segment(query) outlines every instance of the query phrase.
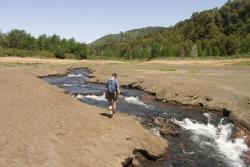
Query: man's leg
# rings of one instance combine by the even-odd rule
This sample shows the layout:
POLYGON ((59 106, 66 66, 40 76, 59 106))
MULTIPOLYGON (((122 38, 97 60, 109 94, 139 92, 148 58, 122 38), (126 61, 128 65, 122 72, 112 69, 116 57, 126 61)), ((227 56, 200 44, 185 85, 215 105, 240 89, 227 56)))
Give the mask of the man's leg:
POLYGON ((113 113, 112 109, 113 107, 112 108, 113 104, 112 100, 109 100, 109 112, 111 116, 113 113))
POLYGON ((116 110, 116 101, 114 99, 112 105, 113 114, 115 114, 116 110))

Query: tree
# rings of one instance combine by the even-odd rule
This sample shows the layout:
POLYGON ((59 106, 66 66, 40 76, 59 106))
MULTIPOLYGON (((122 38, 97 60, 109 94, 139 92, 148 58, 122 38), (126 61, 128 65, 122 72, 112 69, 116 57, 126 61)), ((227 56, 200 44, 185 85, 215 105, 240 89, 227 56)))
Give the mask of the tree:
POLYGON ((25 32, 24 30, 20 30, 14 29, 15 30, 11 30, 7 35, 8 47, 13 48, 24 49, 25 47, 26 45, 27 47, 26 41, 27 43, 27 39, 30 35, 25 32))
POLYGON ((238 54, 240 50, 240 44, 239 40, 231 36, 229 37, 228 38, 226 42, 226 50, 228 55, 231 55, 238 54))
POLYGON ((61 47, 57 47, 56 51, 55 52, 55 57, 60 59, 64 59, 65 57, 65 53, 61 47))
POLYGON ((48 46, 48 50, 52 51, 53 52, 58 52, 56 51, 61 50, 63 49, 58 47, 60 47, 60 36, 59 36, 55 34, 53 36, 49 37, 49 41, 48 44, 49 42, 48 46))
POLYGON ((37 40, 37 48, 40 50, 47 50, 49 48, 48 45, 48 37, 44 34, 42 35, 40 35, 37 40))
POLYGON ((0 48, 4 47, 5 43, 5 36, 0 30, 0 48))
POLYGON ((218 47, 212 47, 212 55, 215 56, 220 56, 220 51, 218 47))
POLYGON ((250 53, 250 34, 248 34, 245 39, 243 39, 241 44, 242 48, 241 46, 243 52, 246 53, 250 53))
POLYGON ((151 50, 150 59, 155 58, 161 55, 161 44, 157 42, 152 42, 151 46, 151 50))
POLYGON ((82 59, 87 59, 87 49, 86 45, 82 44, 79 43, 78 46, 78 50, 76 54, 77 56, 77 58, 81 60, 82 59))
POLYGON ((210 23, 206 25, 206 36, 208 39, 212 39, 217 38, 220 32, 219 33, 219 28, 217 27, 215 23, 210 23))
POLYGON ((26 36, 26 37, 23 47, 23 49, 34 50, 36 50, 37 46, 36 39, 29 34, 26 36))
MULTIPOLYGON (((65 54, 66 55, 71 58, 73 58, 82 59, 87 58, 87 54, 88 50, 86 44, 78 42, 77 42, 72 38, 68 40, 64 38, 62 39, 57 35, 55 34, 51 36, 44 35, 44 34, 39 36, 38 38, 33 37, 31 34, 27 33, 23 30, 14 29, 9 32, 5 34, 1 33, 0 34, 0 47, 22 49, 36 51, 47 51, 45 52, 41 52, 42 54, 47 53, 49 53, 50 58, 53 53, 55 57, 60 58, 65 58, 65 54)), ((31 52, 34 53, 38 53, 36 52, 31 52)))
POLYGON ((120 57, 127 58, 128 58, 129 46, 128 44, 123 42, 123 43, 120 44, 118 50, 119 48, 120 53, 120 57))
POLYGON ((198 55, 198 50, 196 45, 193 45, 191 55, 193 57, 197 57, 198 55))

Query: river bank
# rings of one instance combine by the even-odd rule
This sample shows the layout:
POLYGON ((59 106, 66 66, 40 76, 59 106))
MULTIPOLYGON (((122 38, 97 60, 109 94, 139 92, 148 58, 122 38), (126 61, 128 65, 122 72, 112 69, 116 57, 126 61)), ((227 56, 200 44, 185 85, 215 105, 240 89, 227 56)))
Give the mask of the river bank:
MULTIPOLYGON (((121 64, 113 63, 91 67, 93 73, 90 76, 89 82, 98 83, 105 83, 106 79, 109 78, 112 72, 118 72, 120 83, 125 87, 130 87, 146 91, 155 96, 156 99, 166 103, 174 104, 193 107, 197 106, 217 112, 229 117, 237 126, 237 133, 233 136, 245 136, 245 141, 249 148, 250 144, 250 135, 249 131, 250 127, 250 65, 241 65, 249 63, 230 62, 232 63, 216 62, 212 61, 211 63, 195 61, 181 63, 179 62, 158 62, 146 62, 121 64)), ((248 165, 250 161, 250 153, 246 152, 241 156, 248 165)))
MULTIPOLYGON (((165 157, 159 161, 155 162, 145 161, 146 160, 141 161, 143 167, 147 166, 151 167, 155 166, 159 167, 172 166, 187 166, 191 167, 202 166, 235 166, 244 167, 249 163, 245 159, 247 155, 245 151, 249 150, 247 145, 244 142, 245 135, 239 134, 236 126, 226 117, 212 112, 201 107, 198 108, 177 106, 155 101, 154 98, 145 92, 129 88, 121 88, 121 97, 119 100, 118 111, 131 115, 136 116, 143 126, 169 141, 169 150, 165 157), (246 161, 246 165, 242 160, 246 161)), ((104 84, 98 84, 86 82, 88 80, 89 70, 82 68, 75 69, 70 69, 68 75, 43 77, 44 80, 53 85, 64 89, 66 93, 70 94, 80 100, 81 102, 100 107, 105 109, 108 104, 103 94, 105 88, 104 84)), ((133 161, 130 158, 128 162, 133 161)))
MULTIPOLYGON (((87 67, 92 69, 91 79, 88 81, 101 83, 105 82, 112 72, 117 72, 122 85, 141 89, 151 93, 159 100, 170 103, 176 103, 187 106, 200 106, 214 110, 221 111, 229 115, 234 122, 247 128, 248 128, 249 110, 248 101, 247 103, 249 89, 248 85, 249 77, 249 66, 243 66, 233 65, 240 62, 239 60, 235 61, 230 61, 225 62, 221 61, 218 62, 214 61, 199 62, 185 61, 183 63, 174 61, 152 62, 130 62, 106 61, 99 62, 91 61, 73 63, 62 65, 58 66, 58 64, 54 62, 49 65, 43 65, 37 64, 37 60, 33 62, 38 70, 36 74, 38 76, 53 75, 58 75, 66 74, 67 70, 66 69, 77 67, 87 67)), ((239 129, 237 135, 242 136, 242 129, 239 129)), ((248 129, 244 129, 244 133, 249 131, 248 129)))
POLYGON ((0 100, 1 111, 0 112, 0 135, 0 166, 87 166, 101 166, 114 167, 121 166, 121 163, 128 157, 132 157, 134 149, 145 149, 150 153, 156 155, 164 153, 168 147, 167 142, 158 136, 147 130, 136 120, 123 114, 118 113, 114 119, 111 119, 101 116, 100 113, 105 113, 106 110, 80 103, 79 101, 65 94, 63 90, 52 86, 36 77, 39 75, 47 73, 58 73, 65 71, 69 66, 55 67, 26 65, 21 67, 17 66, 9 68, 0 68, 0 90, 2 97, 0 100))
POLYGON ((195 61, 173 62, 169 61, 165 62, 155 61, 157 62, 132 62, 124 64, 120 64, 114 63, 98 65, 90 68, 94 70, 91 76, 90 82, 95 82, 104 83, 113 71, 119 74, 120 85, 141 89, 156 96, 157 99, 165 102, 189 106, 201 106, 214 111, 219 111, 227 115, 238 124, 250 129, 250 66, 235 66, 233 61, 229 62, 218 61, 216 64, 214 60, 209 63, 208 61, 195 61))

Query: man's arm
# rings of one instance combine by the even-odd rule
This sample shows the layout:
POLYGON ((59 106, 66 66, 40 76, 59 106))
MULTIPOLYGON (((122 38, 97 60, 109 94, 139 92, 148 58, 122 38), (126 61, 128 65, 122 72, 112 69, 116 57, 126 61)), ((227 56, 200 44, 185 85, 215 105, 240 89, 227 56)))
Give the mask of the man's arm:
POLYGON ((108 90, 108 80, 105 85, 105 90, 108 90))
POLYGON ((120 86, 118 81, 116 81, 117 92, 119 96, 120 94, 120 86))

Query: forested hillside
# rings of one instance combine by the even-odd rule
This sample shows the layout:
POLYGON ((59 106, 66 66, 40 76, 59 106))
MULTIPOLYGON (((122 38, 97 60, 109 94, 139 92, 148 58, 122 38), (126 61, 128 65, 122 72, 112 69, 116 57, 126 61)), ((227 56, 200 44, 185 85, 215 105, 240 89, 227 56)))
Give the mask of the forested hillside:
POLYGON ((124 40, 128 40, 132 37, 142 37, 146 35, 147 34, 151 33, 156 33, 160 31, 166 29, 163 27, 149 27, 141 29, 136 29, 128 31, 126 33, 114 34, 110 34, 103 37, 99 39, 98 39, 89 45, 96 46, 102 46, 106 44, 110 43, 114 41, 120 40, 121 36, 123 39, 124 40))
POLYGON ((191 56, 195 57, 197 56, 201 57, 210 56, 228 56, 242 54, 250 54, 250 0, 233 0, 228 2, 218 10, 217 8, 200 12, 194 13, 191 18, 184 21, 178 22, 175 26, 167 28, 157 27, 152 27, 128 31, 128 32, 112 35, 108 35, 94 42, 90 45, 89 52, 90 56, 130 58, 148 58, 178 56, 187 57, 191 56))
POLYGON ((15 29, 7 33, 0 33, 0 56, 34 56, 47 57, 66 58, 83 59, 87 57, 87 48, 86 44, 77 42, 72 38, 73 39, 61 39, 60 36, 56 35, 50 36, 45 35, 41 35, 37 38, 34 37, 27 33, 23 30, 19 30, 15 29))
POLYGON ((136 58, 149 59, 159 57, 192 57, 221 56, 246 55, 250 55, 250 0, 231 0, 219 9, 217 8, 200 12, 194 13, 191 18, 180 22, 172 27, 150 27, 132 30, 118 34, 111 34, 103 37, 88 45, 78 42, 73 39, 63 39, 56 35, 51 36, 41 35, 37 38, 22 30, 14 29, 7 33, 0 33, 0 56, 35 56, 46 57, 69 58, 83 59, 88 57, 119 58, 132 59, 136 58))

